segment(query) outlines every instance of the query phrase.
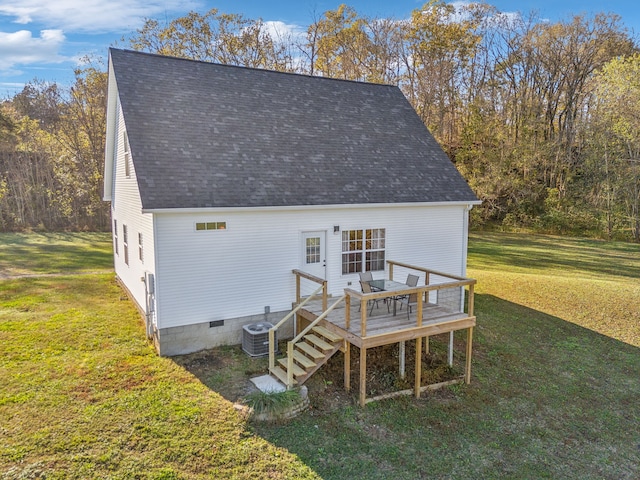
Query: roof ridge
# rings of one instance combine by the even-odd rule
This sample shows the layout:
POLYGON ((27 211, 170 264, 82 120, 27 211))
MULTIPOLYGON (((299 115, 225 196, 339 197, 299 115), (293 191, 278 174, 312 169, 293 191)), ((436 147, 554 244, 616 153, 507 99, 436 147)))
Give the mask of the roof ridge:
POLYGON ((396 85, 385 83, 377 83, 368 81, 344 79, 332 77, 320 76, 297 72, 282 71, 264 68, 252 67, 232 64, 228 64, 204 60, 192 59, 192 58, 141 51, 129 49, 121 49, 110 46, 109 51, 116 51, 147 56, 204 64, 237 69, 250 70, 275 74, 289 75, 329 81, 346 82, 374 86, 400 88, 396 85))

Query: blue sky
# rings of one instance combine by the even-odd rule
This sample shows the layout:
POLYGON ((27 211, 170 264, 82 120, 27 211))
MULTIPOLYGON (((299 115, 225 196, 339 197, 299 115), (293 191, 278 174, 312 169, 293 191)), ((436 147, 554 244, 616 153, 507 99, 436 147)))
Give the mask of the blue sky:
MULTIPOLYGON (((88 54, 105 58, 109 46, 127 47, 120 40, 143 24, 144 18, 153 18, 163 21, 182 16, 192 10, 202 13, 214 7, 225 13, 241 13, 250 18, 261 18, 265 21, 281 22, 293 28, 306 26, 311 22, 314 12, 318 15, 327 10, 335 9, 342 2, 355 8, 361 14, 382 17, 407 18, 413 10, 427 2, 419 0, 356 0, 352 1, 304 0, 269 1, 265 0, 6 0, 0 0, 0 100, 20 92, 26 83, 34 79, 57 82, 67 87, 73 81, 73 71, 82 57, 88 54)), ((526 0, 519 1, 487 0, 503 12, 528 12, 535 10, 544 18, 554 21, 567 18, 573 14, 605 11, 619 14, 627 27, 640 34, 640 2, 636 0, 612 0, 605 2, 598 0, 526 0)))

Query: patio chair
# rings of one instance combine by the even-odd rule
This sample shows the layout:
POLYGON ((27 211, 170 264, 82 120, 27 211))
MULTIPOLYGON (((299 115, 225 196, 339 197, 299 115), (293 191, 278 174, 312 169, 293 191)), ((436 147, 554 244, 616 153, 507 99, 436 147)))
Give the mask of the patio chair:
POLYGON ((361 283, 362 282, 369 282, 373 280, 372 274, 371 271, 367 271, 365 272, 360 272, 359 274, 361 283))
POLYGON ((402 309, 402 304, 407 305, 407 314, 409 319, 412 312, 412 307, 417 305, 417 293, 412 293, 403 297, 398 297, 394 300, 400 302, 400 309, 402 309))
MULTIPOLYGON (((362 291, 365 294, 372 293, 372 291, 371 287, 369 283, 361 280, 360 283, 362 291)), ((378 304, 379 300, 380 299, 370 299, 372 300, 368 300, 368 305, 371 304, 371 309, 369 312, 369 316, 372 312, 374 307, 379 308, 378 304)), ((359 307, 359 311, 361 311, 361 307, 359 307)))
POLYGON ((409 286, 412 287, 416 287, 418 283, 419 277, 418 275, 408 274, 407 279, 405 283, 409 286))
MULTIPOLYGON (((407 286, 412 287, 416 287, 418 283, 419 279, 419 275, 408 274, 406 282, 405 282, 407 286)), ((394 298, 395 301, 399 301, 406 300, 408 296, 409 295, 402 295, 394 298)), ((400 309, 402 309, 402 304, 401 302, 400 309)))

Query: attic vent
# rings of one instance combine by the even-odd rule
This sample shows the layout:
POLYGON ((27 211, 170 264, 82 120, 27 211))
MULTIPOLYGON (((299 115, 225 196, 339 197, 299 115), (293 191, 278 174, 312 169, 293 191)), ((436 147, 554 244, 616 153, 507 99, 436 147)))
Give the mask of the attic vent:
POLYGON ((268 322, 261 322, 263 323, 251 324, 243 326, 242 348, 249 356, 263 356, 269 354, 269 330, 274 326, 268 322))

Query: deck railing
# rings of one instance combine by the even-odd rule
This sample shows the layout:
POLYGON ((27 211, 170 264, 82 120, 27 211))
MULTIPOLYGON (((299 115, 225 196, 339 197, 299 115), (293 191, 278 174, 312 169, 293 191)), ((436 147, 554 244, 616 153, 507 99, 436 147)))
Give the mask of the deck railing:
POLYGON ((321 321, 342 302, 343 302, 347 296, 343 295, 327 309, 324 309, 323 313, 319 316, 295 337, 287 343, 287 388, 289 389, 293 387, 293 371, 294 349, 295 345, 321 321))
POLYGON ((360 305, 360 337, 365 338, 367 334, 368 301, 386 299, 416 294, 417 300, 415 306, 416 327, 422 327, 423 311, 425 304, 435 304, 444 308, 453 313, 464 313, 464 296, 461 289, 468 288, 467 307, 466 316, 474 317, 474 286, 477 280, 449 274, 425 268, 394 261, 387 261, 389 268, 389 279, 393 281, 393 267, 398 266, 425 274, 425 284, 400 290, 371 292, 366 294, 352 289, 345 289, 345 319, 346 329, 350 329, 352 298, 360 305), (435 276, 442 277, 446 281, 430 284, 431 280, 435 276))
MULTIPOLYGON (((327 310, 328 295, 327 284, 326 280, 296 269, 291 272, 295 275, 296 281, 296 298, 295 307, 281 320, 269 330, 269 370, 273 369, 275 366, 276 332, 289 320, 293 318, 300 309, 309 301, 315 298, 320 291, 322 292, 323 311, 327 310), (311 294, 303 298, 302 294, 301 283, 302 278, 320 285, 311 294)), ((292 368, 289 368, 288 372, 292 372, 292 368)), ((294 337, 296 332, 294 328, 294 337)))

